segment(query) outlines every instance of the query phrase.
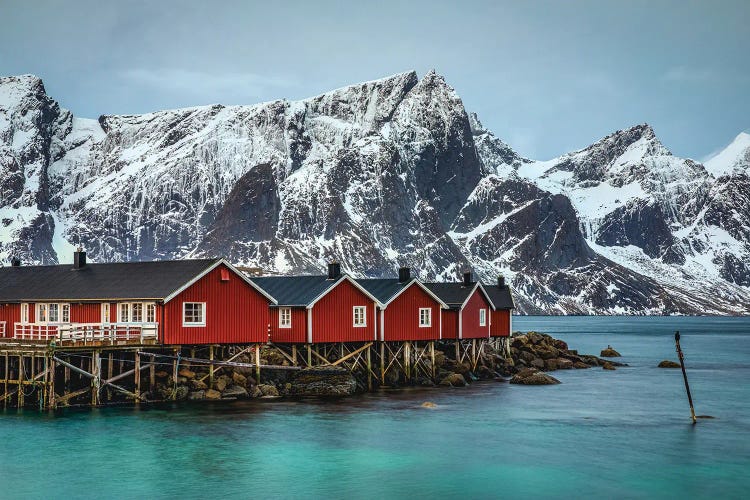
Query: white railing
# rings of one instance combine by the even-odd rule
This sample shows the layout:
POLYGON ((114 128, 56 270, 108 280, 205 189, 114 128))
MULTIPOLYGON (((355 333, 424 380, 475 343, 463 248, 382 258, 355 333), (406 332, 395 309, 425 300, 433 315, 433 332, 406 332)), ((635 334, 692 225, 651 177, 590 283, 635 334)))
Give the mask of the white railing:
POLYGON ((15 323, 13 338, 24 340, 40 340, 66 342, 81 342, 106 341, 110 342, 129 341, 137 341, 142 342, 158 338, 158 323, 84 323, 54 324, 15 323))
POLYGON ((6 334, 6 322, 4 321, 0 321, 0 338, 4 338, 6 334))

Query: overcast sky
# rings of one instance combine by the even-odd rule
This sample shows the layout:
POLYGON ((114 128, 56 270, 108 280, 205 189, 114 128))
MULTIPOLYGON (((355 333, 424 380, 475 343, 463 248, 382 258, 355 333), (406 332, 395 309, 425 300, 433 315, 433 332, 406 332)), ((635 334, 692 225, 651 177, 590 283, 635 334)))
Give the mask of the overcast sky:
POLYGON ((544 160, 584 146, 613 131, 647 121, 674 154, 700 159, 731 141, 739 132, 750 129, 750 1, 535 1, 269 2, 179 2, 33 1, 0 0, 0 75, 32 73, 43 77, 48 93, 77 116, 96 117, 101 114, 132 113, 213 103, 248 104, 281 98, 298 99, 350 84, 413 69, 421 76, 433 67, 458 91, 468 110, 477 112, 485 125, 525 156, 544 160))

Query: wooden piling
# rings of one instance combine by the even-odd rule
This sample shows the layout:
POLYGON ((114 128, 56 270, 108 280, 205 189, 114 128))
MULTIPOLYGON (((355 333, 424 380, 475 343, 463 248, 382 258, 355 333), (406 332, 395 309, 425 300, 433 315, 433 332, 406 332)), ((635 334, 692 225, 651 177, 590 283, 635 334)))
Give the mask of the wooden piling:
POLYGON ((256 378, 256 382, 259 386, 261 383, 261 365, 260 348, 260 344, 255 344, 255 360, 256 378))
POLYGON ((141 365, 140 353, 136 350, 134 354, 135 367, 134 376, 135 391, 134 393, 136 397, 135 402, 136 404, 140 402, 141 388, 141 376, 140 363, 141 365))
POLYGON ((373 390, 372 372, 371 353, 371 346, 368 346, 366 352, 367 376, 368 374, 368 390, 371 391, 373 390))
MULTIPOLYGON (((215 371, 213 363, 212 362, 209 366, 209 387, 212 388, 214 387, 214 371, 215 371)), ((210 344, 209 349, 209 360, 212 361, 214 360, 214 346, 210 344)))

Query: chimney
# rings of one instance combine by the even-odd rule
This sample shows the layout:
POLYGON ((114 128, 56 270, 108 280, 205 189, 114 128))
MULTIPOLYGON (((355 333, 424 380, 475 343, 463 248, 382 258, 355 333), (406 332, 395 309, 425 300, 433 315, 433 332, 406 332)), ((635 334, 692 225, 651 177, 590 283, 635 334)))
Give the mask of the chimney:
POLYGON ((400 267, 398 271, 399 281, 399 283, 405 283, 411 280, 410 268, 409 267, 400 267))
POLYGON ((328 279, 330 280, 334 280, 339 278, 341 274, 341 270, 340 263, 336 262, 332 262, 328 264, 328 279))
POLYGON ((74 252, 74 262, 73 269, 78 270, 84 268, 86 265, 86 253, 81 247, 77 247, 79 248, 74 252))
POLYGON ((497 283, 498 287, 502 289, 503 288, 505 287, 505 279, 503 275, 502 274, 497 276, 497 283))
POLYGON ((12 267, 20 267, 21 263, 21 261, 18 257, 14 256, 12 258, 11 256, 10 262, 12 267))
POLYGON ((463 273, 463 286, 467 287, 471 286, 473 282, 472 277, 472 271, 468 271, 463 273))

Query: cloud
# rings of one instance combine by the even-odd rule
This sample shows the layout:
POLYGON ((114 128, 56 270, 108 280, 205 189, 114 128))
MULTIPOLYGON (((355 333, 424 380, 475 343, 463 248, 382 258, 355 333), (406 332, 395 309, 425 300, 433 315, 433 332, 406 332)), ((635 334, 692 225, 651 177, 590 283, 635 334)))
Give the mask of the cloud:
POLYGON ((670 68, 662 75, 660 79, 665 82, 676 83, 712 83, 720 80, 721 76, 714 70, 706 68, 688 68, 684 66, 680 66, 670 68))
POLYGON ((261 95, 268 89, 288 88, 300 86, 297 81, 276 76, 247 73, 204 72, 186 69, 172 68, 149 69, 143 68, 134 68, 121 71, 118 75, 130 84, 148 87, 154 90, 169 92, 176 92, 187 95, 202 96, 247 95, 253 96, 261 95))

